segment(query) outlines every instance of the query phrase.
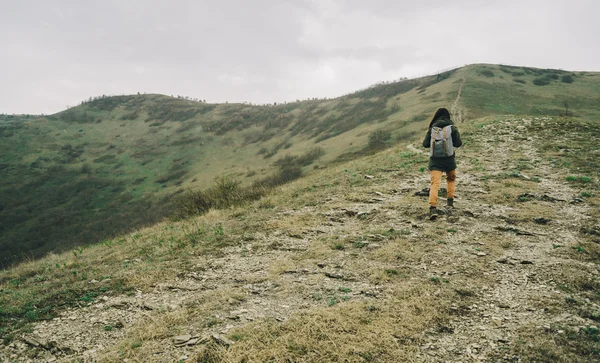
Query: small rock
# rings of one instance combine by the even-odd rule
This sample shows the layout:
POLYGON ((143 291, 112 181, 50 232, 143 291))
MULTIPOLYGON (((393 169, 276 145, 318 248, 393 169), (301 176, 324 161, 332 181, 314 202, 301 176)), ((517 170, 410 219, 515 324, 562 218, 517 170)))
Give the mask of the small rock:
POLYGON ((381 247, 381 245, 379 244, 374 243, 370 243, 365 246, 369 249, 376 249, 381 247))
POLYGON ((420 191, 417 192, 413 195, 418 196, 429 196, 429 188, 425 188, 420 191))
POLYGON ((149 310, 149 311, 153 310, 157 310, 157 307, 154 306, 148 303, 145 302, 140 305, 140 307, 144 310, 149 310))
POLYGON ((565 200, 555 198, 546 194, 545 194, 538 198, 542 201, 555 202, 565 202, 565 200))
POLYGON ((179 357, 178 360, 179 361, 184 361, 188 359, 189 357, 187 355, 183 355, 179 357))
POLYGON ((337 279, 344 279, 344 276, 341 274, 326 272, 325 271, 324 275, 330 278, 337 279))
POLYGON ((36 338, 29 336, 24 336, 23 339, 26 343, 32 346, 37 347, 41 346, 42 345, 36 338))
POLYGON ((319 263, 316 265, 320 268, 323 268, 327 266, 327 264, 323 262, 319 263))
POLYGON ((213 334, 211 337, 216 343, 224 346, 228 347, 234 344, 234 342, 222 336, 217 334, 213 334))
MULTIPOLYGON (((113 308, 119 309, 123 309, 127 307, 128 305, 129 304, 125 301, 118 301, 111 303, 109 306, 113 308)), ((70 319, 73 320, 75 319, 70 319)))
POLYGON ((538 218, 536 218, 534 219, 535 223, 542 225, 546 225, 547 224, 552 220, 542 217, 538 218))
POLYGON ((353 217, 357 215, 357 212, 355 211, 348 210, 344 210, 344 213, 348 216, 353 217))
POLYGON ((93 279, 88 282, 90 284, 94 284, 100 282, 97 280, 93 279))
POLYGON ((383 196, 385 195, 383 193, 376 191, 378 192, 375 192, 376 195, 384 197, 383 196))
POLYGON ((180 335, 182 336, 177 336, 173 338, 173 340, 176 345, 183 344, 189 341, 192 337, 191 335, 180 335))
POLYGON ((365 175, 364 178, 367 179, 374 179, 374 176, 370 175, 365 175))
POLYGON ((196 345, 200 340, 200 338, 193 338, 188 341, 184 343, 184 345, 191 346, 196 345))
POLYGON ((480 257, 486 256, 488 254, 484 252, 478 252, 476 255, 480 257))

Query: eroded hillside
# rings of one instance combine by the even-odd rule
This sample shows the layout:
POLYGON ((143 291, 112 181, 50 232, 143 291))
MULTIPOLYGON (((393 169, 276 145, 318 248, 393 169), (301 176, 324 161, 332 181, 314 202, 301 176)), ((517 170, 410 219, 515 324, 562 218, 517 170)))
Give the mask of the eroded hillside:
POLYGON ((3 338, 0 360, 117 361, 326 361, 387 362, 410 361, 545 361, 584 362, 599 360, 600 285, 598 263, 600 259, 600 198, 598 124, 561 117, 489 117, 459 124, 465 144, 458 152, 458 179, 456 207, 434 222, 426 220, 427 157, 418 144, 403 143, 383 152, 313 173, 248 206, 218 211, 179 222, 165 222, 103 243, 22 265, 0 274, 3 338))

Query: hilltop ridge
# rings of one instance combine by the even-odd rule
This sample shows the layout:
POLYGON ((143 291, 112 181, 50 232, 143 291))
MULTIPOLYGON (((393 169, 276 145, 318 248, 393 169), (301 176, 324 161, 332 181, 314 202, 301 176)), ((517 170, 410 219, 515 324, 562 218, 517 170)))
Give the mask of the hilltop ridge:
POLYGON ((185 191, 209 188, 216 177, 226 175, 248 185, 272 175, 288 157, 301 157, 312 150, 317 157, 301 167, 304 174, 348 160, 361 157, 385 147, 417 138, 436 107, 451 106, 458 121, 499 114, 520 114, 538 116, 568 114, 584 121, 598 118, 598 87, 600 76, 595 73, 478 64, 464 67, 437 75, 376 85, 335 99, 302 101, 276 105, 210 104, 159 95, 138 95, 102 97, 50 116, 12 118, 0 115, 0 167, 3 177, 0 187, 1 263, 3 267, 26 258, 37 258, 49 252, 97 242, 160 220, 170 213, 170 202, 185 191))

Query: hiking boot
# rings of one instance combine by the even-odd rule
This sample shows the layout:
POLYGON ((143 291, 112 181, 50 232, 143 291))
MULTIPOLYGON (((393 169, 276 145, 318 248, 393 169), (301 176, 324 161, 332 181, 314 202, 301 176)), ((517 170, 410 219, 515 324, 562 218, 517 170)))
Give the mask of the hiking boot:
POLYGON ((437 219, 438 213, 438 211, 436 207, 431 206, 429 209, 429 218, 430 220, 434 220, 437 219))
POLYGON ((447 198, 447 206, 453 208, 454 206, 454 199, 452 198, 447 198))

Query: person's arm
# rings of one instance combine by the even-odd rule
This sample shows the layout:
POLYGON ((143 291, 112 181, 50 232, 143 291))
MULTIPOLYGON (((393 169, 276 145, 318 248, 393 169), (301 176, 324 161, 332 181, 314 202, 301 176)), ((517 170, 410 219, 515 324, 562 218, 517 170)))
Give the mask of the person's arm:
POLYGON ((453 146, 457 148, 461 147, 462 146, 462 142, 459 131, 457 127, 453 126, 452 129, 452 138, 453 146))
POLYGON ((423 141, 423 147, 425 148, 429 148, 431 145, 431 128, 427 133, 423 141))

